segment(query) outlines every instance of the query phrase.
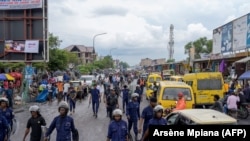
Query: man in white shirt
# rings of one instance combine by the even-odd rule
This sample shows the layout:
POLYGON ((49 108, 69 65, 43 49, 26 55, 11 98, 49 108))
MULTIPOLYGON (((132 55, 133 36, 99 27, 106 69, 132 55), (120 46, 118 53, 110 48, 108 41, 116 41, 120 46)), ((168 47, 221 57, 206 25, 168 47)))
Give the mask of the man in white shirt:
POLYGON ((63 88, 64 92, 63 90, 64 96, 64 101, 66 101, 66 97, 68 101, 68 94, 70 85, 68 81, 64 84, 63 88))

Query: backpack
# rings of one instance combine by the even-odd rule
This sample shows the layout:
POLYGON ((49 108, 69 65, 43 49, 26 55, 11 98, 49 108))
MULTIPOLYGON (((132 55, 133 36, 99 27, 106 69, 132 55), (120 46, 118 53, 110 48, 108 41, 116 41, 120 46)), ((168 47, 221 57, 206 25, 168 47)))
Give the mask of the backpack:
POLYGON ((109 95, 107 99, 107 105, 110 106, 115 106, 117 103, 117 96, 113 96, 109 95))

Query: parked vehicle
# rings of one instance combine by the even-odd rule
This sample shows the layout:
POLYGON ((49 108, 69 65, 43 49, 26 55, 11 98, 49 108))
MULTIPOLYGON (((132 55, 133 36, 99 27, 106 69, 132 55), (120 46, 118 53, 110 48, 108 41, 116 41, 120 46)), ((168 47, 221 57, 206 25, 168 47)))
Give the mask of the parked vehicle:
POLYGON ((198 107, 206 107, 210 106, 214 104, 214 95, 219 95, 220 97, 224 97, 224 91, 223 87, 224 81, 221 73, 219 72, 201 72, 199 73, 195 73, 185 74, 183 78, 184 82, 191 86, 195 97, 195 106, 198 107))
POLYGON ((152 89, 153 83, 155 82, 160 83, 158 82, 162 81, 162 77, 158 74, 150 74, 147 79, 146 82, 146 97, 148 100, 151 96, 152 97, 153 90, 152 89))

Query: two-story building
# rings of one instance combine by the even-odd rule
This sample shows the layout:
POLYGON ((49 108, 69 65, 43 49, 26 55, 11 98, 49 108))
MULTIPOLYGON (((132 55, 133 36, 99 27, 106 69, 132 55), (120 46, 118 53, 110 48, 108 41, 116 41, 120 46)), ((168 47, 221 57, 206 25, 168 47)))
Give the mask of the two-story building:
POLYGON ((72 53, 78 54, 77 55, 81 63, 82 64, 86 64, 91 63, 95 60, 96 56, 96 55, 95 51, 93 47, 87 47, 83 45, 73 45, 69 46, 63 49, 72 53))

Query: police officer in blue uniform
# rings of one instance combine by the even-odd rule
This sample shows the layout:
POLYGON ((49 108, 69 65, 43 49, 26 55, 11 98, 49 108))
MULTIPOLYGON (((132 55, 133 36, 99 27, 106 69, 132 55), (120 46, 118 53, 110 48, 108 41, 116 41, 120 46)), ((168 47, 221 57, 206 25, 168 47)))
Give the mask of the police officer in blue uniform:
MULTIPOLYGON (((140 85, 137 85, 135 91, 133 92, 139 94, 139 96, 137 100, 138 100, 139 106, 142 100, 142 95, 143 89, 142 91, 140 85)), ((139 114, 140 112, 140 107, 139 109, 139 114)))
POLYGON ((97 118, 98 111, 100 102, 101 102, 101 97, 100 92, 97 88, 97 84, 95 82, 94 87, 95 88, 91 89, 91 93, 90 91, 91 94, 89 99, 89 103, 91 103, 92 101, 93 115, 94 116, 97 118))
POLYGON ((55 117, 46 133, 45 137, 45 141, 48 141, 48 138, 51 134, 56 127, 57 133, 56 141, 71 141, 71 132, 74 133, 76 131, 73 118, 67 115, 69 110, 69 106, 68 106, 67 102, 63 101, 59 104, 58 112, 59 110, 60 115, 56 117, 55 117))
POLYGON ((7 141, 7 132, 9 129, 9 125, 6 119, 2 114, 0 111, 0 141, 7 141))
POLYGON ((14 116, 13 110, 10 108, 9 107, 9 102, 7 98, 4 97, 0 99, 0 112, 2 112, 2 114, 6 119, 11 128, 12 128, 13 124, 13 120, 14 116))
POLYGON ((128 141, 128 132, 127 123, 123 120, 122 119, 122 111, 119 109, 115 109, 112 114, 113 118, 113 119, 109 125, 107 139, 106 141, 128 141))
POLYGON ((122 91, 122 96, 123 102, 122 100, 123 108, 123 113, 125 113, 125 104, 127 108, 129 100, 129 88, 128 90, 127 85, 124 85, 124 89, 122 91))
POLYGON ((132 127, 133 124, 133 128, 135 136, 135 140, 137 140, 138 130, 138 125, 137 127, 139 116, 140 118, 139 107, 140 109, 139 105, 138 100, 137 100, 139 96, 137 93, 133 93, 131 96, 131 100, 128 105, 127 108, 127 113, 126 113, 128 120, 128 125, 129 133, 132 127))
POLYGON ((143 129, 142 136, 144 135, 146 131, 148 126, 149 120, 153 118, 154 114, 153 110, 154 108, 157 104, 157 99, 153 97, 150 98, 150 102, 149 106, 145 107, 142 112, 139 125, 139 133, 141 133, 142 127, 142 123, 143 125, 143 129))
POLYGON ((154 116, 153 118, 149 120, 148 127, 141 141, 146 141, 148 140, 149 132, 149 126, 152 125, 167 125, 167 121, 163 118, 162 119, 164 109, 161 105, 157 105, 154 109, 154 116))

